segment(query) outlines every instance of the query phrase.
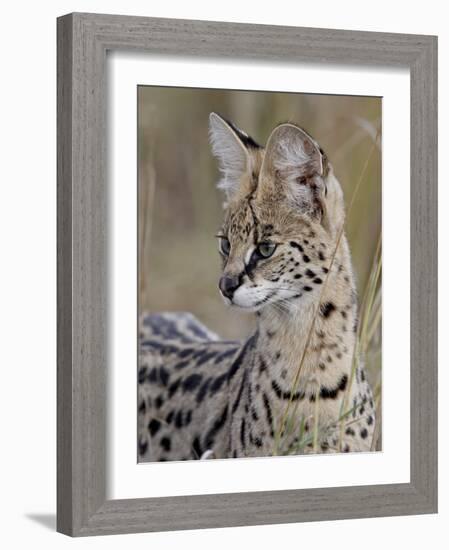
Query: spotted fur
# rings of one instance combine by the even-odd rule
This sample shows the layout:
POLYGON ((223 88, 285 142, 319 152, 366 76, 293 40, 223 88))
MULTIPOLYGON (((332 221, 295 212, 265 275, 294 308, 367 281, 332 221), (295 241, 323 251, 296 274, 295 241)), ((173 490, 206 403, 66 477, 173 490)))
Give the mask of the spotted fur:
POLYGON ((264 149, 233 124, 212 113, 210 128, 212 149, 219 162, 223 176, 220 185, 226 195, 224 222, 221 228, 223 271, 220 287, 227 303, 255 313, 258 323, 256 332, 245 342, 222 341, 189 313, 142 315, 139 353, 138 452, 140 461, 239 457, 312 452, 347 452, 371 450, 375 424, 373 396, 359 357, 353 370, 357 324, 357 295, 348 244, 342 228, 345 213, 342 190, 325 155, 318 145, 304 130, 290 123, 281 124, 274 129, 264 149))

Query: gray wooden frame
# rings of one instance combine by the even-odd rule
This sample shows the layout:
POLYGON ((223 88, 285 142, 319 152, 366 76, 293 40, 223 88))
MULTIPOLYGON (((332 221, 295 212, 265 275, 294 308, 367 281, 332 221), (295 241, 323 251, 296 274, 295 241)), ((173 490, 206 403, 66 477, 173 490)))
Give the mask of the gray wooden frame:
POLYGON ((73 536, 217 527, 431 513, 437 511, 437 38, 429 36, 176 20, 77 13, 58 18, 58 419, 57 530, 73 536), (106 158, 106 54, 107 50, 131 50, 141 52, 221 58, 248 58, 268 60, 409 67, 411 76, 411 458, 411 482, 399 484, 119 500, 106 500, 106 448, 107 302, 107 244, 108 234, 106 158))

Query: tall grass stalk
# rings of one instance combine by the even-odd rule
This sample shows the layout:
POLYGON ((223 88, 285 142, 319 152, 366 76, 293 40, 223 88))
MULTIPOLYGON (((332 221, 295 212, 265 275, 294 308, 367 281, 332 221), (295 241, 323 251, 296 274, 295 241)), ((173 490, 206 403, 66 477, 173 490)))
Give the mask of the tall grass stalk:
POLYGON ((141 195, 141 200, 142 208, 141 212, 142 220, 140 224, 141 229, 139 258, 143 268, 139 268, 140 279, 139 284, 140 294, 139 301, 139 305, 145 304, 147 299, 147 277, 144 275, 148 272, 146 268, 149 255, 149 249, 151 240, 151 236, 154 205, 154 198, 156 187, 156 173, 152 159, 150 157, 142 169, 144 174, 140 174, 141 179, 139 187, 141 195))
MULTIPOLYGON (((340 410, 340 415, 345 410, 348 405, 348 400, 359 362, 364 360, 369 341, 368 334, 374 334, 376 330, 376 324, 380 322, 381 316, 373 316, 376 294, 380 277, 382 264, 381 249, 381 234, 380 232, 377 245, 368 282, 366 286, 360 310, 359 321, 357 330, 356 341, 353 354, 351 372, 349 383, 346 387, 340 410)), ((347 425, 344 421, 341 421, 339 435, 339 451, 341 451, 344 431, 347 425)))
MULTIPOLYGON (((355 187, 348 207, 346 216, 341 225, 337 233, 336 243, 331 258, 329 266, 329 270, 323 282, 319 297, 313 310, 311 322, 307 333, 306 340, 293 381, 290 391, 291 395, 282 414, 280 425, 275 434, 273 455, 278 455, 280 450, 281 438, 287 439, 287 435, 286 430, 287 419, 293 402, 292 397, 297 391, 305 357, 310 344, 311 338, 318 314, 320 305, 326 290, 329 278, 342 237, 345 229, 346 221, 349 217, 360 188, 365 176, 370 161, 377 144, 379 134, 377 133, 368 154, 359 178, 355 187)), ((296 402, 292 417, 292 423, 294 423, 298 406, 298 402, 296 402)), ((314 440, 317 435, 318 425, 317 419, 315 419, 314 426, 314 440)), ((318 396, 315 402, 318 403, 318 396)))

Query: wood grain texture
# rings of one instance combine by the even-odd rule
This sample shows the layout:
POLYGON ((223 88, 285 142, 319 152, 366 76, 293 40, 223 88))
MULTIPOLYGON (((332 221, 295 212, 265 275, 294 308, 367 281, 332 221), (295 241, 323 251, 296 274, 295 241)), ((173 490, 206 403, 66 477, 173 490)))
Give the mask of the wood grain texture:
POLYGON ((411 35, 130 17, 109 15, 71 14, 58 19, 58 479, 57 530, 73 536, 295 522, 378 516, 430 513, 437 510, 437 42, 435 37, 411 35), (122 500, 106 501, 106 391, 108 356, 108 302, 108 192, 106 167, 106 55, 107 50, 134 50, 140 52, 201 57, 328 63, 409 67, 411 76, 411 482, 403 484, 122 500))
POLYGON ((72 326, 71 322, 72 308, 71 298, 72 286, 72 259, 71 255, 72 243, 71 221, 72 217, 71 173, 72 159, 71 137, 72 117, 72 85, 73 87, 71 50, 72 44, 72 19, 69 17, 58 20, 57 67, 57 94, 58 98, 57 115, 57 138, 58 142, 57 165, 57 251, 58 255, 57 270, 57 316, 58 320, 57 341, 57 498, 58 504, 57 529, 62 532, 70 533, 72 528, 73 509, 72 474, 72 378, 72 326), (64 503, 64 513, 59 513, 61 503, 64 503))

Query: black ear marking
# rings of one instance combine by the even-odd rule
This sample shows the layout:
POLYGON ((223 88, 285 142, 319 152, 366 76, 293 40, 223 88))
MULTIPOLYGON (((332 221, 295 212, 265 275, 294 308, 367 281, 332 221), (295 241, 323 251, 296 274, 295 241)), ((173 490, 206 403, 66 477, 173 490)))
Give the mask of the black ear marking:
POLYGON ((219 113, 214 113, 230 126, 244 146, 251 149, 260 149, 261 147, 254 139, 238 127, 231 121, 224 117, 219 113))

